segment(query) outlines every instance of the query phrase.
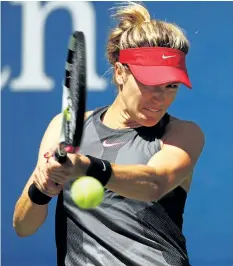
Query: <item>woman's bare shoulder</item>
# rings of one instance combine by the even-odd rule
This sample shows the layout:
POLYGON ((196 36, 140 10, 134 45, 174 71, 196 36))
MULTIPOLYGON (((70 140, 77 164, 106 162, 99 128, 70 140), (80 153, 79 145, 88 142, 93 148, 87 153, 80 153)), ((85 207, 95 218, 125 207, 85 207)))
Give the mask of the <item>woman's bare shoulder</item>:
POLYGON ((194 121, 181 119, 177 117, 173 116, 170 116, 170 120, 167 127, 169 128, 174 127, 182 127, 195 128, 200 130, 201 131, 202 131, 200 126, 195 122, 194 121))
POLYGON ((84 119, 86 120, 92 115, 94 111, 93 110, 85 112, 84 119))
POLYGON ((171 116, 168 124, 166 128, 166 131, 162 139, 163 143, 168 141, 169 140, 176 140, 180 138, 184 138, 184 136, 187 141, 199 142, 203 144, 205 142, 205 138, 204 133, 201 128, 196 122, 188 120, 184 120, 173 116, 171 116))

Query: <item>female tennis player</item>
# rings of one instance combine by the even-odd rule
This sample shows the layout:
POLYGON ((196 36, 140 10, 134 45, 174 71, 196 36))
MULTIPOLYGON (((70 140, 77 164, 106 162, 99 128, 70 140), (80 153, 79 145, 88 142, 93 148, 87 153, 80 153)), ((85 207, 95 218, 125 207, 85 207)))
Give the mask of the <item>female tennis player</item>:
POLYGON ((112 104, 86 113, 84 133, 81 148, 79 154, 69 154, 70 164, 60 165, 51 155, 59 141, 61 115, 56 116, 49 125, 42 140, 37 165, 15 206, 14 219, 14 226, 18 236, 28 236, 36 232, 45 221, 47 216, 49 199, 58 195, 56 214, 56 230, 57 264, 66 266, 83 265, 107 266, 114 265, 141 266, 190 265, 186 247, 186 241, 182 231, 184 209, 192 178, 192 174, 204 146, 204 134, 196 123, 177 118, 168 113, 168 109, 174 101, 181 85, 192 88, 185 63, 189 48, 189 43, 182 30, 177 26, 168 22, 151 19, 150 15, 146 8, 139 4, 130 3, 117 9, 115 15, 119 23, 109 36, 107 49, 108 59, 114 69, 113 79, 118 89, 118 95, 112 104), (105 198, 100 206, 91 210, 81 210, 71 200, 70 187, 74 179, 87 174, 93 176, 101 181, 105 188, 105 198), (29 186, 34 183, 41 196, 37 198, 28 192, 29 186), (48 156, 43 157, 47 151, 48 156))

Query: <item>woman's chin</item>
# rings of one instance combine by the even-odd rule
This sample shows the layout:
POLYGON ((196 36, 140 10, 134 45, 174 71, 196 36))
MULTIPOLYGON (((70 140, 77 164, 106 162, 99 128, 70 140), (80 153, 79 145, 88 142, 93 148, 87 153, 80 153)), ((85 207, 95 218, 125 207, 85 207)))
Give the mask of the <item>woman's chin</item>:
POLYGON ((154 117, 142 115, 141 114, 139 122, 142 126, 149 127, 155 126, 160 120, 161 119, 160 115, 159 117, 155 116, 154 117))

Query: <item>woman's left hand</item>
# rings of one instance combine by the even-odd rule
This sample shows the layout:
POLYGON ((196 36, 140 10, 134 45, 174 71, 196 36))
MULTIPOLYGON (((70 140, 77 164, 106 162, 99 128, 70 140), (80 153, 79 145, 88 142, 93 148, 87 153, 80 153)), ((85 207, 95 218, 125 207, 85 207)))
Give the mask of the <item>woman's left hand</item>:
POLYGON ((67 161, 63 164, 61 164, 54 159, 53 153, 47 153, 47 174, 50 179, 54 182, 58 184, 64 185, 67 182, 78 178, 85 175, 88 165, 87 160, 86 163, 82 160, 85 156, 77 154, 73 154, 69 153, 67 155, 67 161))

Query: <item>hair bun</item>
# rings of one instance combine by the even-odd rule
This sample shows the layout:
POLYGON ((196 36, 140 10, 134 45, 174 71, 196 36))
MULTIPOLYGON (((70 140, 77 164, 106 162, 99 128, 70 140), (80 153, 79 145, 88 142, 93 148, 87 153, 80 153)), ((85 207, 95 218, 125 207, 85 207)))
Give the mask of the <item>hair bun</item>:
POLYGON ((141 24, 145 22, 149 22, 150 20, 150 15, 147 9, 141 5, 140 5, 136 3, 130 3, 125 6, 122 6, 118 7, 116 12, 112 17, 117 19, 120 21, 119 26, 121 28, 124 30, 126 30, 130 28, 141 24))

